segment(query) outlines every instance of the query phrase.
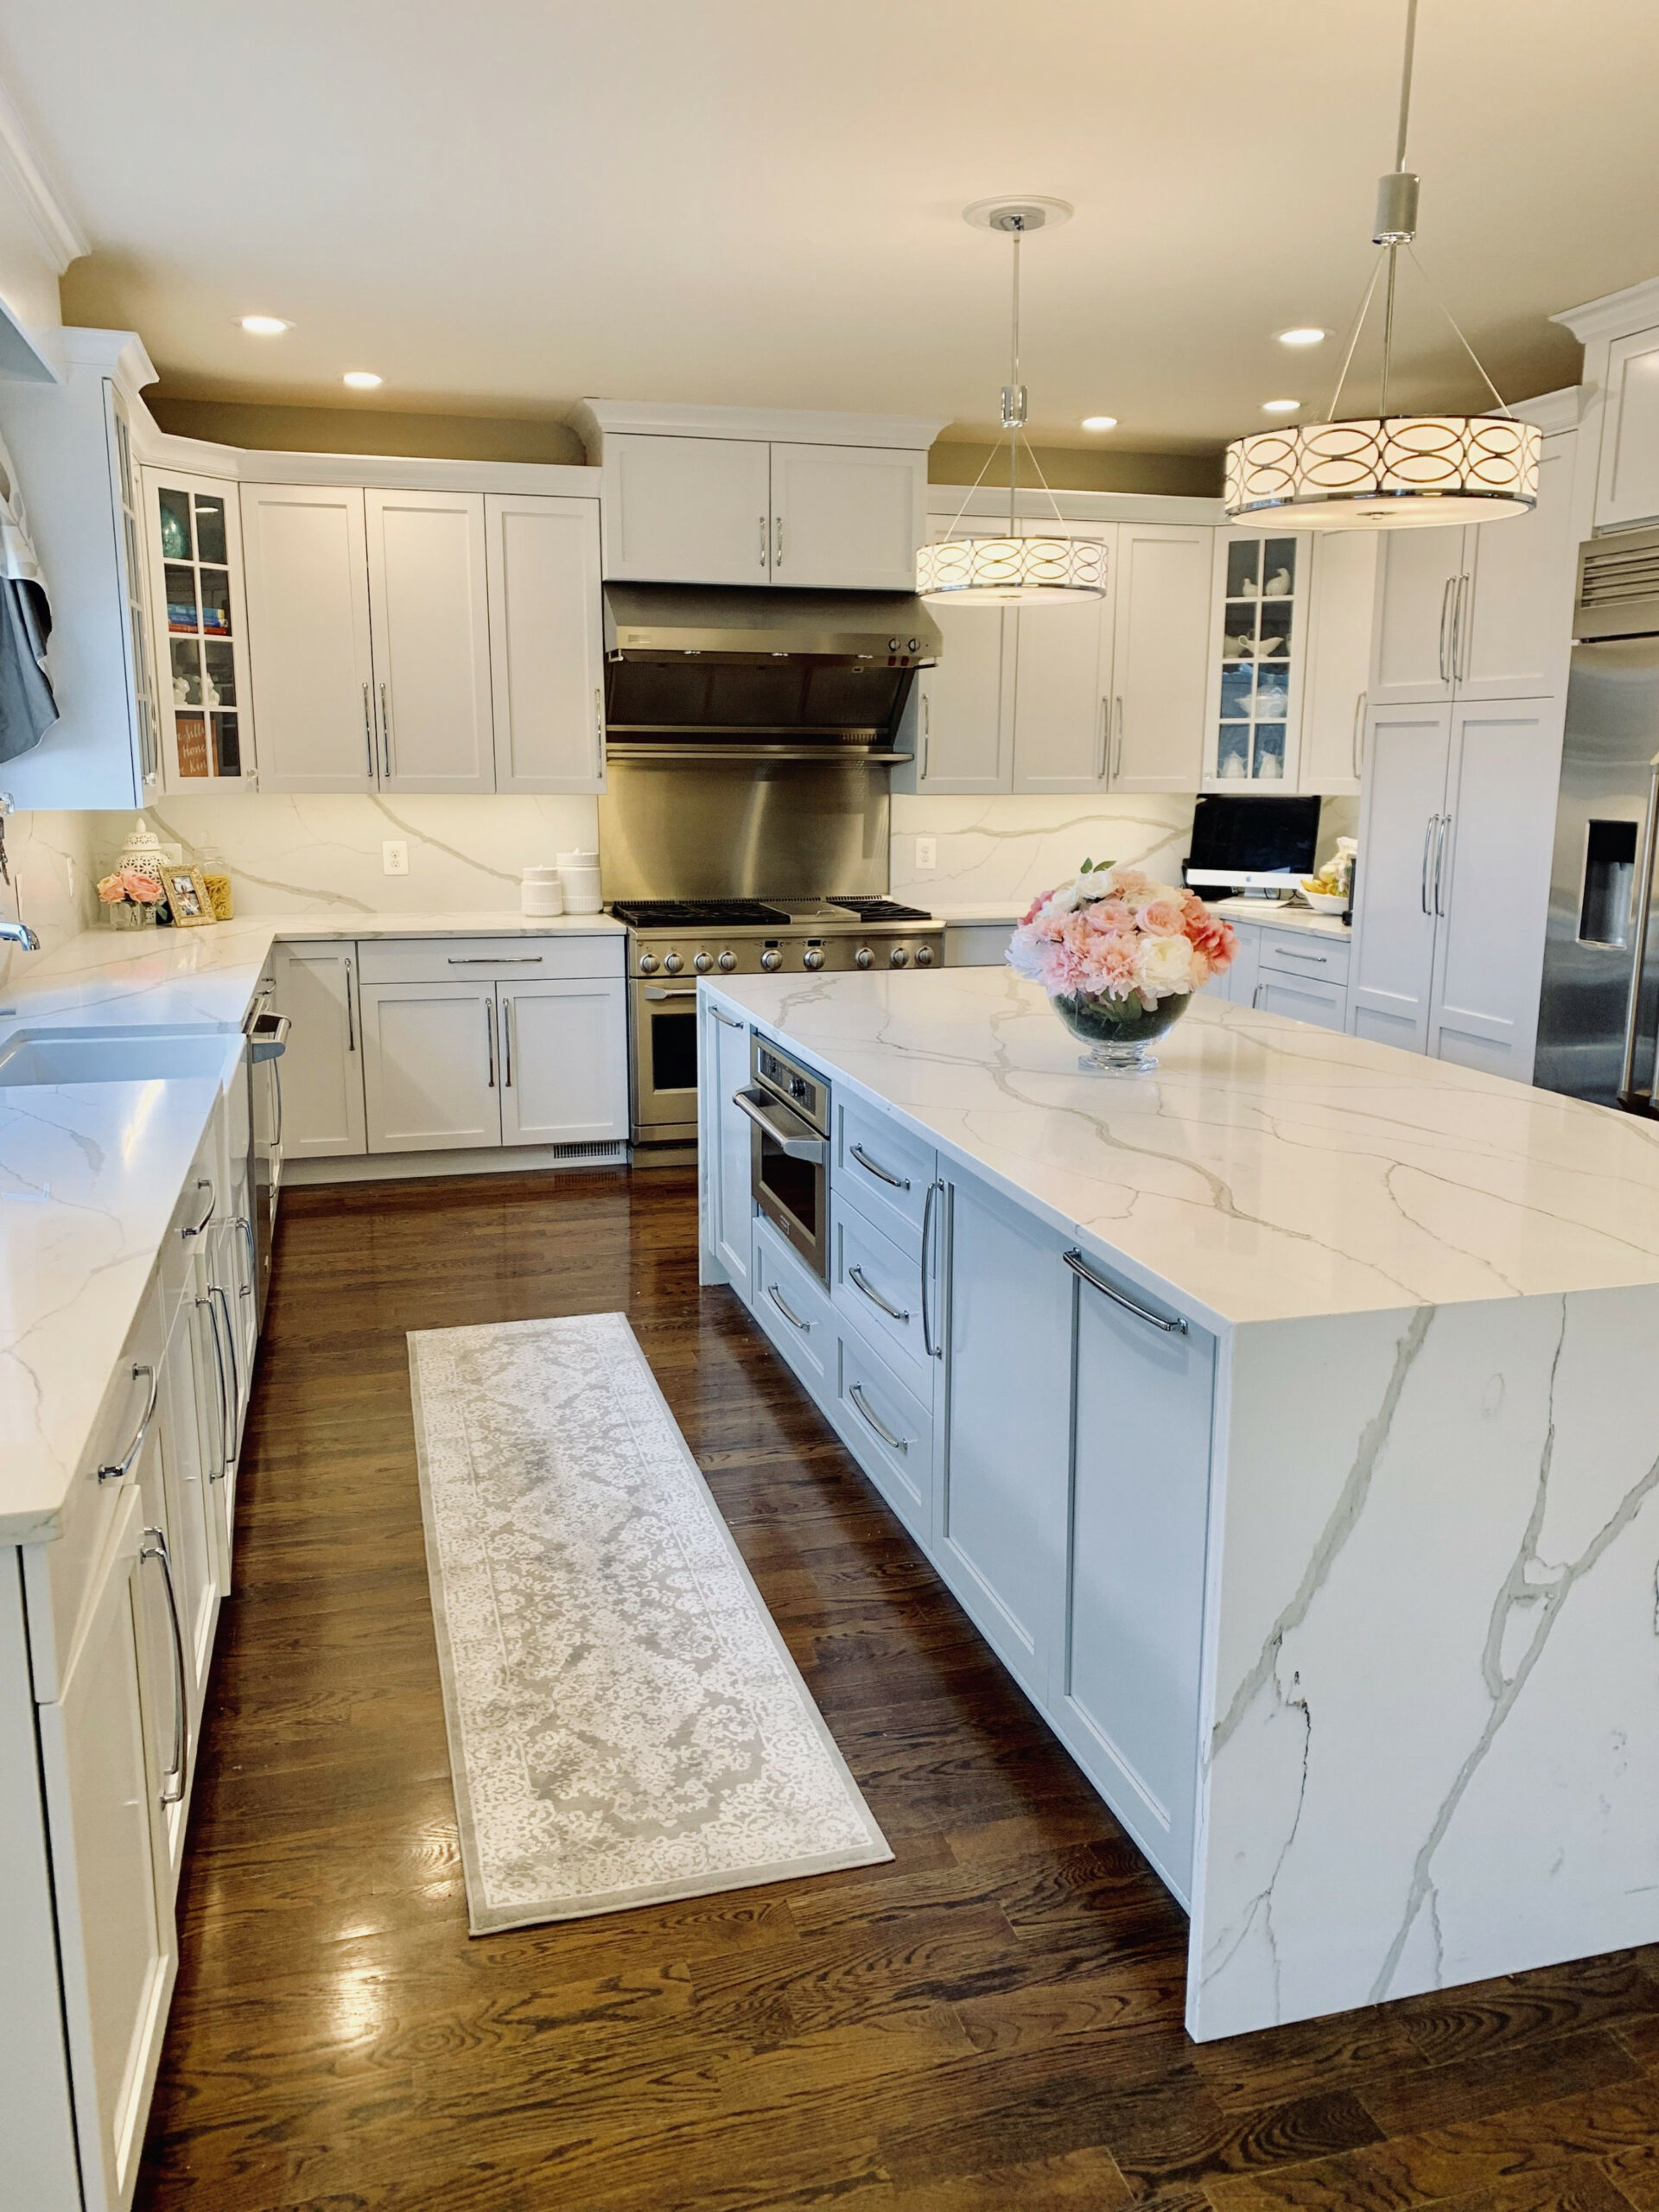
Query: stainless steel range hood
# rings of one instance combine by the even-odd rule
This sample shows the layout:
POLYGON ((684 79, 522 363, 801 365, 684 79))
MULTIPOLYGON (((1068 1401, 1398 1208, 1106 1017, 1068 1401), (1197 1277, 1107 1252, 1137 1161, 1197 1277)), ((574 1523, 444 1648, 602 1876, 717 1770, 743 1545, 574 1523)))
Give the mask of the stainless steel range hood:
POLYGON ((605 589, 607 751, 614 758, 862 760, 876 762, 909 758, 891 749, 917 670, 938 659, 943 644, 934 619, 915 595, 611 583, 605 589))

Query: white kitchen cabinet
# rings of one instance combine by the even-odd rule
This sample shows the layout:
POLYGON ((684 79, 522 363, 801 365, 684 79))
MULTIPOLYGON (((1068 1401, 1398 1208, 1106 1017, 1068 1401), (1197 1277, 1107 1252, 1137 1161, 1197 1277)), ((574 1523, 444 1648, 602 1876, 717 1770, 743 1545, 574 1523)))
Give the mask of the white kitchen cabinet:
POLYGON ((479 493, 372 490, 365 493, 372 648, 378 721, 379 781, 383 791, 453 793, 487 791, 494 785, 484 497, 479 493))
POLYGON ((192 1745, 196 1742, 203 1713, 221 1595, 219 1558, 209 1484, 210 1469, 205 1453, 191 1364, 194 1344, 191 1306, 181 1304, 173 1316, 164 1357, 158 1414, 165 1506, 164 1522, 185 1655, 192 1745))
POLYGON ((1311 535, 1230 528, 1215 532, 1205 748, 1203 765, 1205 790, 1299 789, 1302 696, 1313 569, 1311 535))
POLYGON ((178 1955, 173 1917, 166 1907, 156 1801, 159 1783, 147 1757, 145 1694, 140 1662, 143 1594, 139 1495, 130 1487, 120 1501, 111 1536, 60 1699, 38 1707, 38 1727, 54 1884, 65 2020, 85 2202, 97 2212, 120 2212, 131 2200, 178 1955))
POLYGON ((602 619, 598 503, 589 499, 491 493, 484 496, 496 791, 527 794, 597 793, 604 789, 602 619))
POLYGON ((629 1133, 626 1067, 626 984, 618 976, 497 985, 501 1141, 504 1144, 573 1144, 626 1141, 629 1133))
POLYGON ((1454 682, 1452 653, 1456 593, 1463 569, 1464 533, 1462 528, 1431 529, 1413 528, 1382 533, 1379 561, 1376 635, 1370 694, 1371 709, 1389 709, 1401 704, 1432 703, 1451 698, 1454 682))
POLYGON ((908 594, 915 588, 915 559, 926 490, 926 454, 900 449, 774 442, 770 447, 771 582, 791 588, 884 589, 908 594))
POLYGON ((1030 1214, 976 1179, 957 1173, 946 1179, 945 1415, 933 1554, 944 1578, 1008 1668, 1040 1707, 1047 1700, 1059 1655, 1066 1535, 1065 1474, 1069 1433, 1072 1278, 1061 1262, 1062 1240, 1030 1214))
POLYGON ((243 483, 241 499, 252 691, 261 744, 261 782, 266 791, 362 792, 377 789, 378 776, 364 494, 359 488, 243 483))
POLYGON ((359 991, 365 1092, 367 1148, 372 1154, 499 1146, 502 1133, 498 1082, 499 1048, 495 988, 490 982, 365 982, 359 991))
MULTIPOLYGON (((1367 772, 1359 830, 1354 933, 1357 943, 1351 984, 1349 1027, 1352 1033, 1420 1052, 1427 1049, 1435 926, 1432 895, 1435 848, 1445 794, 1452 721, 1449 705, 1372 709, 1366 739, 1367 772)), ((1404 531, 1398 539, 1438 537, 1443 533, 1404 531)))
POLYGON ((1283 971, 1260 971, 1250 1002, 1257 1010, 1285 1016, 1341 1033, 1345 1026, 1347 995, 1342 987, 1320 979, 1283 971))
POLYGON ((1609 345, 1594 516, 1595 527, 1601 531, 1627 528, 1659 519, 1659 327, 1615 337, 1609 345))
POLYGON ((147 467, 141 470, 149 564, 149 598, 153 614, 163 780, 169 792, 223 791, 257 786, 248 657, 247 613, 242 558, 238 485, 233 480, 147 467))
POLYGON ((1204 526, 1119 524, 1114 615, 1110 788, 1116 791, 1195 791, 1201 785, 1211 582, 1212 530, 1204 526))
POLYGON ((278 1066, 282 1088, 282 1139, 285 1158, 356 1157, 367 1150, 365 1097, 354 944, 352 941, 301 940, 275 948, 276 1009, 289 1018, 291 1028, 278 1066))
MULTIPOLYGON (((751 1192, 751 1125, 731 1103, 734 1096, 750 1084, 750 1033, 747 1026, 723 1008, 704 1003, 701 1062, 709 1073, 705 1090, 714 1102, 709 1125, 701 1131, 699 1150, 705 1217, 704 1241, 729 1284, 746 1302, 750 1299, 755 1214, 751 1192)), ((810 1331, 810 1318, 796 1313, 797 1331, 810 1331)), ((816 1354, 821 1368, 825 1359, 821 1349, 816 1354)))
POLYGON ((1216 1344, 1205 1331, 1084 1259, 1104 1291, 1080 1275, 1075 1279, 1069 1523, 1063 1605, 1065 1649, 1049 1702, 1056 1729, 1178 1897, 1189 1897, 1198 1773, 1198 1722, 1216 1344))
POLYGON ((1312 601, 1304 670, 1298 788, 1306 794, 1354 795, 1361 791, 1364 726, 1376 613, 1378 557, 1383 535, 1371 531, 1338 531, 1311 534, 1312 601))
POLYGON ((1096 539, 1105 543, 1109 590, 1098 599, 1021 609, 1008 619, 1015 635, 1012 790, 1031 792, 1103 791, 1107 788, 1112 685, 1112 575, 1116 556, 1116 525, 1028 522, 1022 525, 1022 535, 1096 539))
POLYGON ((772 510, 770 443, 761 440, 620 434, 605 440, 604 569, 607 578, 715 584, 763 585, 771 580, 772 510))
MULTIPOLYGON (((908 712, 907 742, 916 759, 912 781, 917 793, 936 796, 1001 793, 1011 788, 1017 618, 1009 609, 939 606, 932 608, 944 641, 941 659, 919 671, 908 712)), ((930 542, 938 543, 951 533, 950 518, 935 517, 929 529, 930 542)))

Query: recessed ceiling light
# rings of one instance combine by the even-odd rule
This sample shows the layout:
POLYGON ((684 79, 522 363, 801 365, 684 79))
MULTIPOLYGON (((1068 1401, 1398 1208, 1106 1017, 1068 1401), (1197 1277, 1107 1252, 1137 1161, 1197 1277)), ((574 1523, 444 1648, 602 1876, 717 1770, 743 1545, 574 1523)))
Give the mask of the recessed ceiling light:
POLYGON ((357 390, 372 390, 381 385, 383 379, 378 373, 363 370, 345 372, 342 380, 346 386, 357 390))
POLYGON ((1273 414, 1287 414, 1299 410, 1302 403, 1294 398, 1275 398, 1262 404, 1262 411, 1273 414))
POLYGON ((1108 431, 1116 427, 1118 418, 1107 415, 1096 415, 1084 418, 1080 426, 1086 430, 1100 432, 1108 431))
POLYGON ((1295 327, 1274 333, 1279 343, 1294 347, 1309 346, 1321 343, 1329 334, 1322 328, 1313 327, 1295 327))
POLYGON ((240 327, 245 334, 260 336, 276 336, 285 333, 293 327, 289 321, 278 317, 259 314, 250 314, 240 318, 240 327))

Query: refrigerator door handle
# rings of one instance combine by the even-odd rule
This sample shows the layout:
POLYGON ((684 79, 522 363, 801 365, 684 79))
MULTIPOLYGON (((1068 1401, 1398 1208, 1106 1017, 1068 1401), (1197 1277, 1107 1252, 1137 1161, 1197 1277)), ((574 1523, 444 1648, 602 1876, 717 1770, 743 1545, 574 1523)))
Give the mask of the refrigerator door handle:
POLYGON ((1628 989, 1618 1096, 1621 1103, 1630 1104, 1638 1041, 1642 990, 1645 973, 1656 858, 1656 818, 1659 814, 1659 756, 1657 753, 1649 762, 1649 785, 1635 892, 1637 905, 1630 976, 1628 989))

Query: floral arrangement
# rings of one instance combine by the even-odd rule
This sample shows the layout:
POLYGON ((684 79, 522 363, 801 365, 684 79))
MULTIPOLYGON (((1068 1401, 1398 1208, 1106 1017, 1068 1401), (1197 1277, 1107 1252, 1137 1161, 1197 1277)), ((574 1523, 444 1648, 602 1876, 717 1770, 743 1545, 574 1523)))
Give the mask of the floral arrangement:
POLYGON ((1102 1010, 1125 1020, 1154 1014, 1162 1001, 1185 998, 1231 963, 1236 947, 1235 931, 1191 892, 1156 882, 1135 868, 1084 861, 1077 874, 1037 898, 1013 932, 1007 959, 1017 973, 1039 982, 1054 1000, 1103 1001, 1102 1010))
POLYGON ((99 880, 97 889, 100 901, 108 906, 125 902, 148 906, 158 905, 163 898, 163 887, 157 879, 139 870, 130 868, 118 868, 99 880))

